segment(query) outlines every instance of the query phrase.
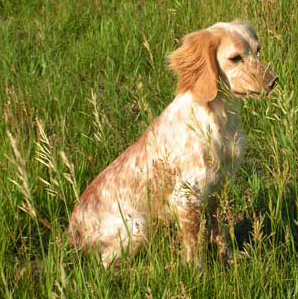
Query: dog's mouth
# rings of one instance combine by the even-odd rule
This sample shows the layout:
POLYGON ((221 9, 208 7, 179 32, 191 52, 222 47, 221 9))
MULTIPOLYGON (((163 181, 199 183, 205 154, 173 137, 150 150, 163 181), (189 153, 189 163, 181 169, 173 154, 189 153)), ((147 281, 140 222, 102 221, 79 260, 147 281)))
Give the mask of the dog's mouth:
POLYGON ((233 94, 239 97, 253 97, 268 96, 271 92, 276 86, 278 81, 278 77, 277 76, 273 78, 273 79, 270 83, 270 84, 260 91, 257 91, 249 90, 245 92, 240 92, 233 90, 232 89, 233 94))
POLYGON ((242 92, 232 91, 234 95, 236 95, 238 97, 244 97, 259 96, 267 94, 265 93, 267 92, 262 92, 252 91, 242 92))

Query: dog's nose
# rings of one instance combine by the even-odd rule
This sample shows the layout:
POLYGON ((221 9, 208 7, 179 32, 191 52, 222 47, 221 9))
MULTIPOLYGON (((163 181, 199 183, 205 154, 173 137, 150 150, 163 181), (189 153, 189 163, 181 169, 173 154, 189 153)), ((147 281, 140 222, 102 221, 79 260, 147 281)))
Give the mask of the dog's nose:
POLYGON ((278 80, 278 79, 277 75, 271 82, 269 85, 270 91, 274 89, 277 84, 278 80))

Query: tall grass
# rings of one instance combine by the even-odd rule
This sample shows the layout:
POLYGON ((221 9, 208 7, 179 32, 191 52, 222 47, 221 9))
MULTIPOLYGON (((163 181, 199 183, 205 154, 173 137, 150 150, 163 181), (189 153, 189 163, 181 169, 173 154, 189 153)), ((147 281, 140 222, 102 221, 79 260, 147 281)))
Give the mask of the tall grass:
POLYGON ((298 200, 297 159, 298 155, 297 82, 298 78, 297 57, 298 34, 297 1, 288 0, 252 1, 229 0, 191 1, 148 1, 84 0, 78 1, 0 0, 0 136, 1 140, 0 155, 0 297, 7 298, 256 298, 298 298, 298 275, 297 258, 298 224, 297 220, 298 200), (92 179, 134 140, 141 134, 154 117, 158 115, 173 98, 176 83, 166 66, 166 55, 176 47, 184 34, 210 25, 218 21, 229 21, 237 18, 249 19, 256 28, 262 44, 262 59, 271 63, 281 83, 269 99, 242 101, 242 120, 249 139, 246 159, 234 183, 224 189, 224 199, 232 204, 230 212, 235 223, 236 240, 246 259, 235 259, 234 266, 227 268, 220 263, 215 252, 208 252, 206 269, 202 272, 191 265, 183 265, 179 257, 180 241, 169 225, 155 224, 145 249, 133 259, 127 259, 120 269, 104 269, 96 255, 85 256, 77 249, 70 249, 64 236, 70 213, 80 194, 92 179))

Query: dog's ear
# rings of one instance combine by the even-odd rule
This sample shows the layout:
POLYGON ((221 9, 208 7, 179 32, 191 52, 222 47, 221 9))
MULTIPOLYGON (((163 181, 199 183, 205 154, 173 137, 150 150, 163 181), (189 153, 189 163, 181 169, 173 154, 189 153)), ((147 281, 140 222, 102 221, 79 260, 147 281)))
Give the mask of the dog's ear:
POLYGON ((182 44, 178 49, 169 55, 170 68, 174 70, 179 77, 178 84, 177 93, 184 93, 188 91, 191 91, 197 101, 204 103, 211 101, 216 97, 218 91, 217 86, 218 72, 216 62, 216 51, 219 41, 217 37, 207 30, 200 30, 202 31, 197 31, 185 36, 182 44))

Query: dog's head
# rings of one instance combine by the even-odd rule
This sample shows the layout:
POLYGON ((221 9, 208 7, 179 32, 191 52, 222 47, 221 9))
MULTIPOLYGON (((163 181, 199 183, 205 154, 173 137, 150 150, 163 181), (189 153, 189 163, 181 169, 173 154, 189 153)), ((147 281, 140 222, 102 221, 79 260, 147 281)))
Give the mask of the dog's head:
POLYGON ((201 102, 206 102, 211 101, 217 96, 218 90, 218 83, 220 76, 226 85, 234 94, 243 96, 251 94, 261 94, 270 92, 274 86, 277 78, 271 69, 260 61, 258 57, 260 46, 256 33, 249 23, 238 20, 230 23, 218 23, 204 30, 197 31, 185 36, 182 45, 175 51, 169 55, 170 66, 177 74, 179 78, 177 93, 183 93, 190 91, 197 100, 201 102))

